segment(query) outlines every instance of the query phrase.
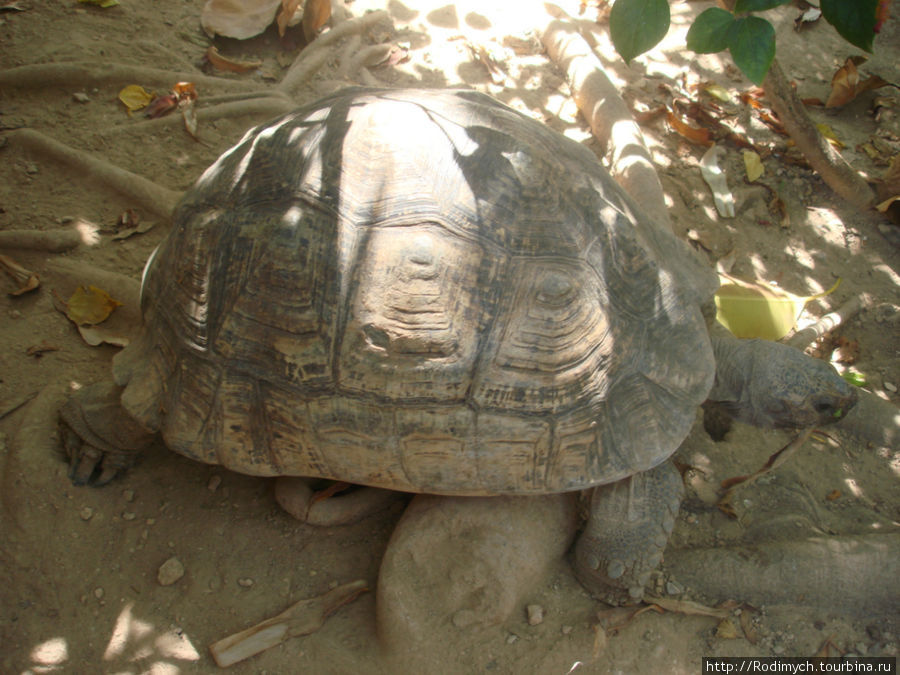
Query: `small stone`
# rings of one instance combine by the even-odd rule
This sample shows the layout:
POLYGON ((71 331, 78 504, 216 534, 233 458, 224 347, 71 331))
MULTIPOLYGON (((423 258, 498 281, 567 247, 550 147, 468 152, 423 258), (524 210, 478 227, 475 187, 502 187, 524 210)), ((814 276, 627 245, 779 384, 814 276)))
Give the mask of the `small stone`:
POLYGON ((884 383, 884 388, 888 390, 889 392, 893 393, 897 393, 898 389, 898 387, 894 384, 890 382, 886 381, 884 383))
POLYGON ((240 578, 237 582, 239 586, 246 588, 253 586, 254 582, 252 578, 240 578))
POLYGON ((207 489, 214 492, 220 485, 222 481, 221 476, 217 475, 213 475, 209 480, 207 485, 207 489))
POLYGON ((666 583, 666 590, 667 594, 672 595, 678 595, 682 594, 685 590, 676 582, 670 581, 666 583))
POLYGON ((73 95, 73 100, 79 103, 86 103, 90 101, 89 97, 86 93, 82 92, 74 92, 73 95))
POLYGON ((93 590, 94 597, 98 599, 98 600, 103 598, 104 594, 105 593, 103 588, 102 587, 98 587, 93 590))
POLYGON ((122 514, 122 518, 127 521, 131 521, 135 520, 136 516, 137 515, 133 512, 127 512, 127 511, 122 514))
POLYGON ((27 174, 32 175, 36 174, 40 171, 36 163, 32 163, 27 164, 25 169, 27 174))
POLYGON ((542 623, 544 618, 544 610, 542 606, 535 604, 531 604, 526 607, 527 617, 528 624, 533 626, 542 623))
POLYGON ((507 644, 512 644, 516 642, 519 638, 518 636, 513 633, 509 633, 507 636, 506 641, 507 644))
POLYGON ((158 571, 158 581, 160 585, 165 586, 172 585, 184 576, 185 572, 184 565, 174 556, 164 562, 160 567, 158 571))
POLYGON ((87 521, 91 519, 93 515, 93 508, 86 506, 80 510, 80 516, 82 520, 87 521))
POLYGON ((569 625, 562 625, 561 630, 562 634, 567 635, 571 634, 573 630, 573 627, 569 625))

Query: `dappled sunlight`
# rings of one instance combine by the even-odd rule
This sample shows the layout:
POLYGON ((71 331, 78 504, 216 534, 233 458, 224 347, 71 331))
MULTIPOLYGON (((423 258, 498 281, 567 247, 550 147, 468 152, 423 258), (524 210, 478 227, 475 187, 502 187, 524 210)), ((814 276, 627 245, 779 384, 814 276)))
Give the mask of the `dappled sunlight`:
POLYGON ((95 246, 99 244, 101 240, 100 233, 100 226, 92 222, 83 219, 79 219, 74 222, 73 227, 78 234, 82 244, 86 246, 95 246))
POLYGON ((161 631, 151 623, 134 617, 134 602, 125 605, 117 617, 107 644, 102 654, 96 655, 96 660, 89 656, 78 655, 78 643, 72 642, 72 649, 65 637, 56 637, 37 644, 30 651, 31 666, 23 671, 22 675, 59 672, 102 672, 101 663, 107 663, 108 672, 118 675, 179 675, 186 664, 200 662, 200 654, 186 634, 177 628, 161 631))

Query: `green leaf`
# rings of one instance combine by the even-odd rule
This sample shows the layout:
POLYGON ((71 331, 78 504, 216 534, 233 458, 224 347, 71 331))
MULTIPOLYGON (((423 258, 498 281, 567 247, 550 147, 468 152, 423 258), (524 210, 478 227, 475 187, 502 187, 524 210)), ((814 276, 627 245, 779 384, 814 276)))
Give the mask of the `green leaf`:
POLYGON ((616 50, 626 62, 654 47, 667 33, 671 21, 668 0, 616 0, 610 14, 610 36, 616 50))
POLYGON ((844 380, 853 385, 859 387, 867 386, 867 379, 864 374, 854 371, 846 371, 840 375, 844 380))
POLYGON ((763 11, 785 4, 791 0, 736 0, 734 7, 734 13, 737 14, 751 12, 763 11))
POLYGON ((729 29, 735 21, 735 17, 729 12, 721 8, 713 7, 705 10, 697 16, 687 33, 686 40, 687 47, 696 53, 715 53, 725 50, 728 46, 729 29))
POLYGON ((753 16, 735 19, 728 32, 728 47, 734 61, 740 70, 756 85, 761 85, 775 56, 775 31, 773 27, 767 20, 753 16))
POLYGON ((871 53, 875 34, 876 14, 878 6, 878 0, 821 0, 820 5, 824 18, 832 25, 843 38, 852 44, 871 53))

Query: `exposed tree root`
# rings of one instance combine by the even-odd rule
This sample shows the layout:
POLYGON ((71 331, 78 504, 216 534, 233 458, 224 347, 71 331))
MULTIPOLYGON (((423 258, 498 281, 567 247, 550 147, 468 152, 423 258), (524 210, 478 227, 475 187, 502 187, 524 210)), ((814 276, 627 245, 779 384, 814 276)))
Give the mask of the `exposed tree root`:
POLYGON ((632 198, 639 202, 644 211, 658 222, 671 226, 662 186, 639 127, 632 117, 630 110, 606 74, 602 63, 571 22, 562 20, 553 20, 542 32, 541 39, 551 58, 565 73, 577 105, 590 124, 592 132, 601 144, 608 159, 608 168, 615 179, 632 198))
POLYGON ((0 231, 0 248, 4 248, 38 250, 56 253, 70 250, 78 246, 82 240, 82 235, 76 230, 71 227, 41 231, 27 230, 10 230, 0 231))
POLYGON ((763 85, 769 103, 790 136, 812 167, 837 194, 858 208, 865 210, 873 205, 875 198, 873 191, 863 177, 844 160, 819 132, 807 112, 805 107, 789 83, 776 58, 773 62, 763 85))
POLYGON ((858 314, 860 310, 870 305, 873 299, 867 294, 863 293, 852 298, 836 310, 823 316, 814 324, 794 334, 785 343, 799 349, 804 349, 829 332, 837 328, 858 314))
POLYGON ((900 587, 894 582, 900 574, 900 534, 871 534, 809 538, 804 540, 775 542, 757 546, 751 545, 702 549, 667 549, 665 566, 677 580, 713 598, 734 599, 760 605, 786 604, 814 606, 829 609, 836 607, 865 614, 885 611, 894 612, 900 604, 900 587))
POLYGON ((894 404, 864 390, 860 390, 858 403, 836 427, 877 447, 895 448, 900 447, 900 409, 894 404))
POLYGON ((127 196, 148 211, 165 218, 170 216, 182 193, 165 188, 143 177, 125 170, 61 143, 39 132, 29 129, 21 129, 10 133, 11 140, 28 151, 42 155, 58 163, 77 169, 81 177, 99 182, 127 196))

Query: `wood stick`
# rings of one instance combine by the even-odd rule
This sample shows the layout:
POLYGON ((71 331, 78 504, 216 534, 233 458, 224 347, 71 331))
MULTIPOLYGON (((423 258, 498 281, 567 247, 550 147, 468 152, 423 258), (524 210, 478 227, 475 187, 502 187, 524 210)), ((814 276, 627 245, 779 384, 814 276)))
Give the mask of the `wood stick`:
POLYGON ((31 230, 10 230, 0 231, 0 248, 24 249, 37 250, 56 253, 70 250, 77 247, 82 241, 82 235, 74 228, 59 228, 48 230, 39 231, 31 230))
POLYGON ((219 667, 227 667, 276 645, 292 637, 310 634, 321 628, 327 618, 341 607, 351 602, 368 590, 365 580, 358 580, 337 587, 320 596, 300 601, 291 606, 281 613, 256 625, 215 642, 209 648, 214 659, 219 667))

